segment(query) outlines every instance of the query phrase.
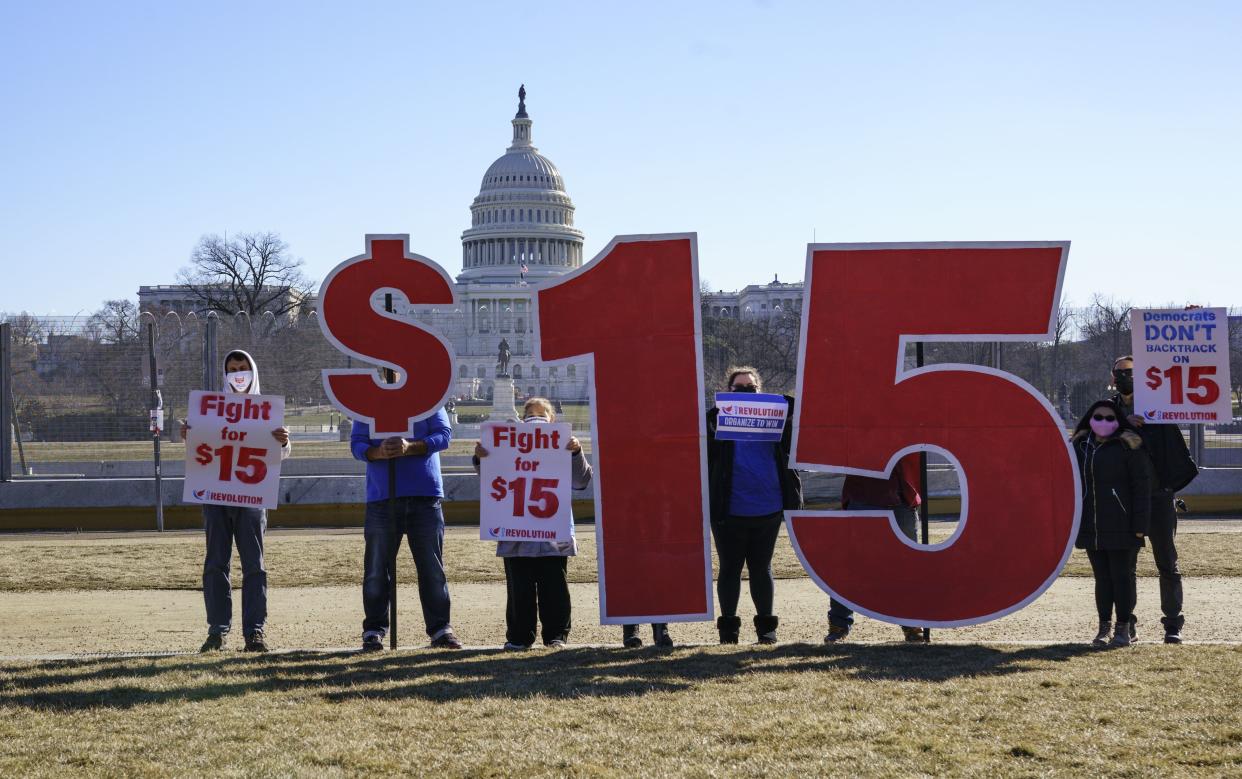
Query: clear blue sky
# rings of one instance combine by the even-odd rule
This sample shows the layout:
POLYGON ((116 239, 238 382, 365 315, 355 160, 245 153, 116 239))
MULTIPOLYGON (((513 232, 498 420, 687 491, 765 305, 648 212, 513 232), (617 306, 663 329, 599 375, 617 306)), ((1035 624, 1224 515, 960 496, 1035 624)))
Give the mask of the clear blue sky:
POLYGON ((1081 304, 1097 289, 1139 302, 1242 304, 1242 3, 1212 3, 819 3, 339 3, 7 2, 0 13, 0 263, 0 311, 72 314, 113 297, 133 297, 139 284, 170 283, 204 232, 279 231, 315 278, 360 249, 365 232, 410 232, 413 248, 460 272, 460 237, 483 171, 508 143, 518 84, 525 81, 536 144, 562 170, 592 257, 616 233, 698 231, 702 276, 719 288, 802 277, 805 247, 815 229, 819 241, 1072 240, 1066 297, 1081 304))

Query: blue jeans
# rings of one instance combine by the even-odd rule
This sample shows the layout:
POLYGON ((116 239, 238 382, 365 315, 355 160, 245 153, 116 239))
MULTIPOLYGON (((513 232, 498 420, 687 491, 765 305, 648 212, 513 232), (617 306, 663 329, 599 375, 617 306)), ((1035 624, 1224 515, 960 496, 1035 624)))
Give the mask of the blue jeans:
POLYGON ((230 572, 232 548, 235 541, 242 566, 242 621, 245 634, 264 629, 267 609, 267 586, 263 555, 264 534, 266 526, 266 512, 261 509, 211 505, 203 507, 206 553, 203 569, 203 591, 210 633, 226 634, 230 631, 232 612, 230 572))
POLYGON ((389 626, 389 594, 391 578, 390 571, 400 547, 402 534, 406 536, 416 566, 420 597, 427 634, 433 638, 450 629, 450 600, 443 563, 444 520, 439 497, 408 496, 396 498, 396 521, 390 521, 388 499, 367 503, 364 524, 365 545, 363 595, 364 614, 363 635, 385 635, 389 626))
MULTIPOLYGON (((913 541, 918 542, 918 532, 919 517, 917 509, 905 506, 900 506, 890 509, 894 514, 898 527, 905 536, 913 541)), ((830 625, 849 629, 853 623, 853 610, 831 597, 828 615, 830 625)), ((854 502, 849 506, 849 510, 884 510, 887 508, 868 504, 854 502)))

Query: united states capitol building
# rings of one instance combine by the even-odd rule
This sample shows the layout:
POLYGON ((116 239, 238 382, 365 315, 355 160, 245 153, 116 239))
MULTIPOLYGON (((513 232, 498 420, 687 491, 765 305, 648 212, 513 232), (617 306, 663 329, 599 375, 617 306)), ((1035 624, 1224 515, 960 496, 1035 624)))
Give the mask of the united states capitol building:
MULTIPOLYGON (((454 309, 395 305, 396 312, 410 317, 441 333, 455 348, 458 372, 453 393, 458 398, 492 398, 498 373, 498 356, 503 341, 511 353, 508 370, 518 396, 538 395, 565 401, 587 398, 591 367, 586 360, 549 367, 538 362, 531 315, 533 297, 540 285, 582 266, 584 234, 574 226, 575 208, 558 168, 533 145, 532 121, 526 109, 524 86, 512 124, 512 140, 506 151, 487 168, 471 208, 471 224, 462 234, 462 271, 456 276, 454 309)), ((768 284, 747 286, 740 291, 703 294, 701 301, 704 316, 740 318, 769 316, 801 308, 803 284, 774 281, 768 284)), ((140 308, 187 310, 189 290, 175 286, 141 287, 140 308)))

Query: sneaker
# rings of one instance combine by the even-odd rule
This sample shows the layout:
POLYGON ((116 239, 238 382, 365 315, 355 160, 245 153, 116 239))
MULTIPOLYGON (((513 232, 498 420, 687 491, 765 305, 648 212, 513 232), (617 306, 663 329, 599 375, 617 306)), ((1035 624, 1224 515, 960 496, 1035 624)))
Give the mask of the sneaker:
POLYGON ((556 649, 561 649, 566 646, 566 642, 561 639, 553 639, 545 644, 546 647, 556 649))
POLYGON ((1100 621, 1098 631, 1091 643, 1092 648, 1104 648, 1108 646, 1109 638, 1112 629, 1112 625, 1111 621, 1100 621))
POLYGON ((1128 623, 1118 623, 1115 627, 1113 637, 1110 646, 1119 648, 1132 646, 1134 642, 1131 633, 1131 625, 1128 623))
POLYGON ((430 647, 435 648, 458 650, 462 649, 462 644, 451 629, 443 632, 436 636, 430 643, 430 647))
POLYGON ((905 642, 910 643, 924 643, 924 632, 921 628, 910 626, 901 626, 905 642))
POLYGON ((843 642, 847 639, 850 632, 850 628, 836 625, 830 625, 828 634, 824 637, 824 644, 831 644, 843 642))
POLYGON ((383 636, 379 634, 368 634, 363 636, 362 649, 363 652, 375 652, 384 650, 383 636))
POLYGON ((253 652, 264 653, 270 651, 264 640, 264 634, 262 630, 255 630, 248 634, 245 640, 244 651, 249 652, 253 652))
POLYGON ((224 650, 227 642, 226 634, 220 633, 209 633, 208 637, 199 650, 202 653, 224 650))
POLYGON ((532 647, 527 644, 519 644, 510 642, 506 642, 503 647, 504 650, 509 651, 523 651, 528 650, 532 647))
POLYGON ((643 641, 641 637, 637 635, 624 636, 623 643, 624 648, 639 648, 643 646, 643 641))
POLYGON ((1165 630, 1164 643, 1169 644, 1178 644, 1182 643, 1182 628, 1184 624, 1184 618, 1180 616, 1173 618, 1167 618, 1163 619, 1165 630))

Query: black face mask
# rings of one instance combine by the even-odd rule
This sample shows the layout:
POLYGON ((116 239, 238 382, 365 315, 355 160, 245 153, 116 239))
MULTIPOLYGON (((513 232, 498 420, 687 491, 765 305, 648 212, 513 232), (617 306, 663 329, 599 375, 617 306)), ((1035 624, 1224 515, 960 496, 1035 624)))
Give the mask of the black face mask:
POLYGON ((742 392, 753 393, 757 392, 757 388, 753 385, 747 385, 743 386, 735 386, 731 388, 735 392, 742 392))
POLYGON ((1114 385, 1122 395, 1129 395, 1133 394, 1133 378, 1131 374, 1114 374, 1114 385))

